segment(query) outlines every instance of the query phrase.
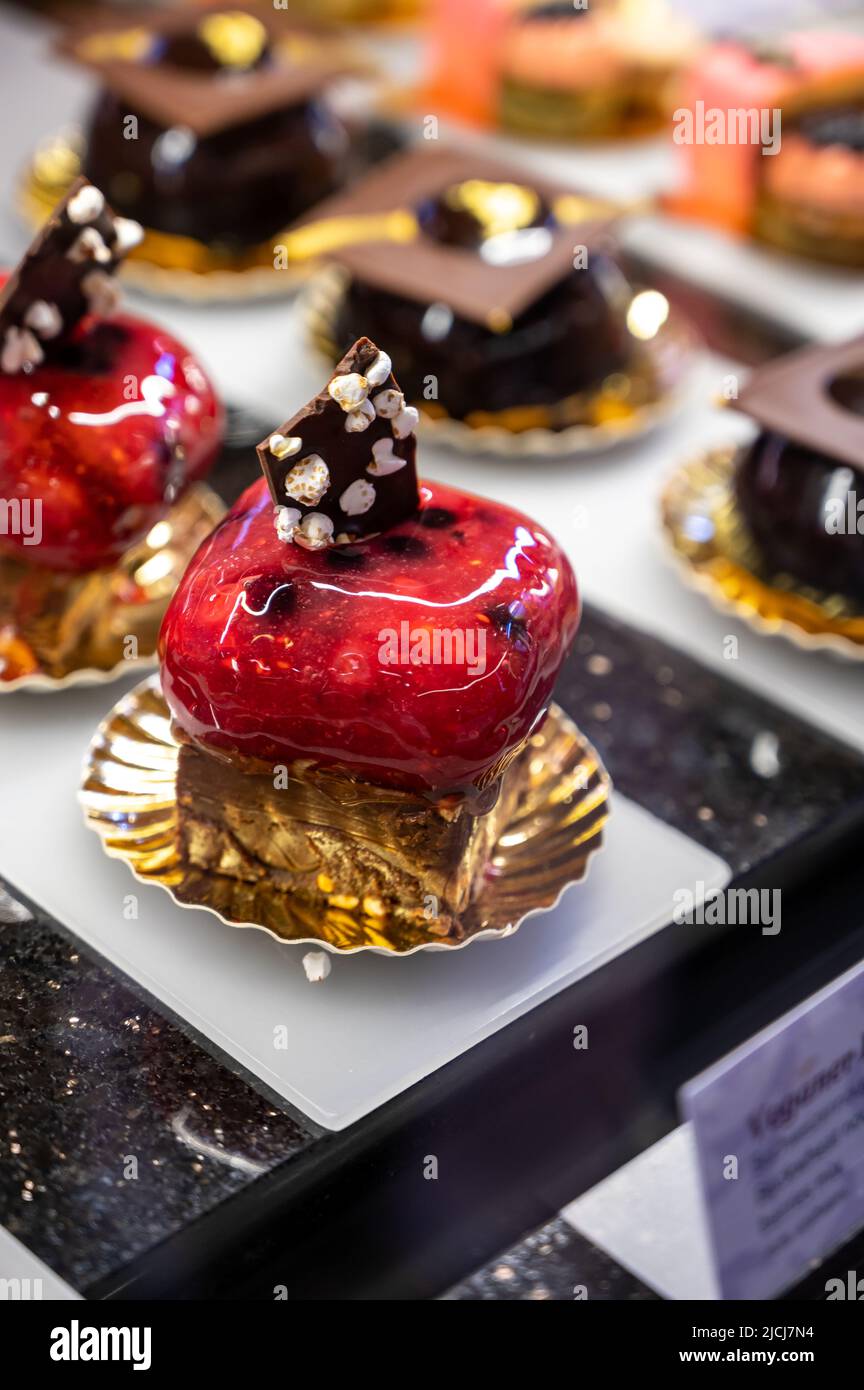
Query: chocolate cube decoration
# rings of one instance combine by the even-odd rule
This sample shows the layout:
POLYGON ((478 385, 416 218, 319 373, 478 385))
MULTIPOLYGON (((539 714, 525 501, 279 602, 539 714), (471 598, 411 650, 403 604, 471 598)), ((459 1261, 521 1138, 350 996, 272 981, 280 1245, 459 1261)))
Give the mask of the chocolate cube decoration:
POLYGON ((793 352, 765 365, 752 374, 733 405, 756 421, 762 428, 864 472, 864 335, 843 344, 822 344, 793 352))
POLYGON ((419 506, 415 432, 419 413, 407 404, 392 374, 390 358, 367 338, 360 338, 339 363, 328 385, 309 403, 258 446, 258 455, 276 507, 275 525, 281 539, 313 549, 354 542, 389 529, 414 513, 419 506))
POLYGON ((82 177, 76 181, 48 219, 0 292, 0 371, 11 375, 38 365, 67 342, 80 320, 88 314, 109 315, 118 307, 119 291, 113 276, 123 256, 141 240, 142 230, 136 222, 115 216, 99 190, 82 177))

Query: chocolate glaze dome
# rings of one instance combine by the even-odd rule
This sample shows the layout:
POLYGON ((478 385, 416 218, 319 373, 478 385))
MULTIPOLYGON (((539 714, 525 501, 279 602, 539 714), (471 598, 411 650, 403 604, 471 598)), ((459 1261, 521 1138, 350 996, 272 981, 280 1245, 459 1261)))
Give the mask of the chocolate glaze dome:
POLYGON ((139 118, 138 139, 126 142, 123 136, 124 102, 106 90, 98 99, 89 120, 84 170, 89 178, 106 188, 116 209, 157 231, 194 238, 205 243, 240 247, 257 244, 280 230, 337 187, 344 177, 348 140, 343 127, 324 101, 308 101, 199 139, 180 127, 166 128, 146 118, 139 118))
MULTIPOLYGON (((825 590, 864 600, 864 532, 848 526, 849 497, 864 496, 864 474, 851 466, 770 431, 763 431, 741 457, 735 483, 737 503, 768 567, 825 590), (839 517, 839 525, 831 525, 832 516, 839 517)), ((862 401, 864 405, 864 383, 862 379, 862 401)))

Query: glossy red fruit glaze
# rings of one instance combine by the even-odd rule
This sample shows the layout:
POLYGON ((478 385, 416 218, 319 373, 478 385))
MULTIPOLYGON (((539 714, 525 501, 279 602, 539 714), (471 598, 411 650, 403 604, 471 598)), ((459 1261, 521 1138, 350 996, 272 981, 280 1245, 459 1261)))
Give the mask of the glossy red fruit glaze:
POLYGON ((107 321, 86 320, 56 360, 17 375, 0 374, 0 498, 41 503, 41 542, 24 545, 24 536, 0 535, 0 548, 32 563, 63 571, 87 571, 111 566, 159 520, 190 483, 206 474, 222 436, 222 412, 211 385, 189 351, 166 330, 125 315, 107 321))
POLYGON ((436 483, 422 483, 420 512, 375 539, 313 552, 276 538, 270 497, 263 478, 250 487, 194 557, 165 616, 160 641, 163 689, 176 721, 197 743, 277 764, 306 758, 377 783, 441 796, 481 787, 502 757, 522 743, 544 710, 578 622, 577 586, 567 557, 530 519, 508 508, 436 483), (470 661, 384 664, 380 657, 392 631, 399 645, 407 622, 407 654, 423 655, 421 629, 428 631, 429 654, 435 656, 434 633, 449 629, 457 657, 460 632, 470 661))

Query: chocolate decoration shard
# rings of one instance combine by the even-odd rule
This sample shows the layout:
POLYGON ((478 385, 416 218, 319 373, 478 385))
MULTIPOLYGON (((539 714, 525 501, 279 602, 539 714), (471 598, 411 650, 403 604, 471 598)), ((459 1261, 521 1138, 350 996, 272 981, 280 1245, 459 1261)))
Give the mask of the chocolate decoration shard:
POLYGON ((360 338, 339 363, 328 385, 307 405, 259 444, 257 453, 276 507, 275 524, 280 538, 313 549, 348 544, 389 529, 416 512, 420 503, 416 471, 416 409, 407 405, 392 372, 389 357, 367 338, 360 338))
POLYGON ((854 468, 864 475, 864 335, 842 345, 824 344, 794 352, 768 364, 753 373, 732 405, 752 418, 763 428, 854 468))
POLYGON ((284 11, 248 10, 237 4, 228 4, 156 13, 144 7, 75 27, 58 42, 57 51, 98 75, 105 87, 127 102, 130 110, 168 128, 179 125, 201 138, 316 97, 327 83, 340 76, 369 72, 369 64, 353 44, 321 28, 286 15, 284 11))
POLYGON ((143 233, 138 223, 115 216, 99 189, 80 177, 53 211, 0 292, 0 371, 11 374, 37 365, 68 340, 80 320, 88 314, 108 315, 116 310, 120 292, 112 277, 124 255, 139 242, 143 233))

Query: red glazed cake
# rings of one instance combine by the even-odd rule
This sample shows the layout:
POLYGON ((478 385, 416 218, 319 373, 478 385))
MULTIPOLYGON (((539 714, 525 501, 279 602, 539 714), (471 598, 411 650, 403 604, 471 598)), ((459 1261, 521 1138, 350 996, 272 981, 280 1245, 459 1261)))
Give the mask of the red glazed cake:
POLYGON ((178 780, 180 849, 188 864, 255 883, 265 876, 278 888, 316 902, 352 906, 366 898, 380 910, 422 921, 427 894, 440 905, 429 930, 442 935, 457 931, 456 917, 472 896, 524 782, 526 740, 540 725, 579 617, 576 584, 566 555, 532 520, 502 505, 415 477, 415 412, 405 405, 385 354, 364 338, 346 355, 326 389, 258 449, 266 476, 247 490, 191 563, 165 617, 160 642, 163 688, 181 747, 178 780))
POLYGON ((192 354, 169 333, 148 322, 116 313, 118 296, 112 273, 140 233, 138 225, 114 216, 97 188, 79 179, 0 291, 0 493, 5 505, 0 540, 0 680, 33 670, 58 671, 105 598, 115 567, 209 467, 221 437, 221 411, 209 382, 192 354))

